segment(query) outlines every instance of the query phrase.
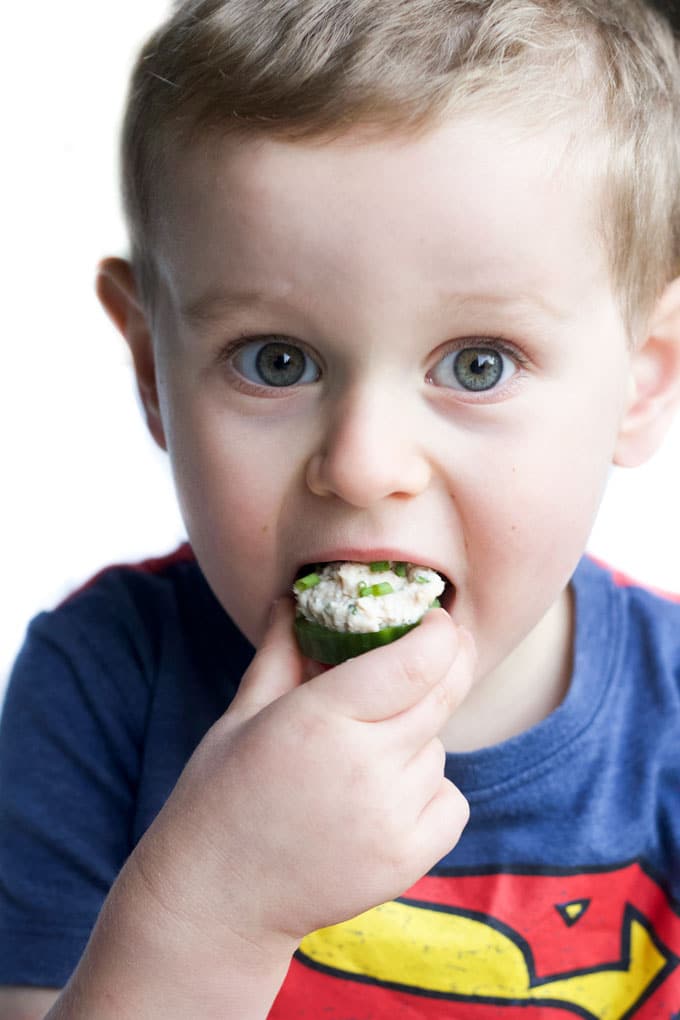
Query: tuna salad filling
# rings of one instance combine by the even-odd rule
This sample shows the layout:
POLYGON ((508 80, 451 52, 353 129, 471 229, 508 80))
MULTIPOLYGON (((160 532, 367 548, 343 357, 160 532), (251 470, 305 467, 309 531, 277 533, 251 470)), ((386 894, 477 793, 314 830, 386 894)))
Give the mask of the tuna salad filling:
POLYGON ((406 562, 380 561, 371 563, 339 562, 304 566, 293 587, 298 614, 308 621, 337 632, 362 634, 375 633, 385 629, 418 623, 426 612, 452 586, 431 568, 406 562))

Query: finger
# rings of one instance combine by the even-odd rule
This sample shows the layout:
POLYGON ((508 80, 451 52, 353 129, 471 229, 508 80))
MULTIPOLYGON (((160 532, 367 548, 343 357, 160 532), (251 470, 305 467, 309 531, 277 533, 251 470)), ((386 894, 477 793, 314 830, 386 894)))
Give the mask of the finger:
POLYGON ((422 699, 410 708, 384 723, 391 730, 395 748, 402 744, 405 760, 418 755, 419 751, 441 732, 448 721, 465 699, 474 681, 476 658, 476 650, 473 637, 465 628, 459 628, 457 633, 458 647, 451 665, 439 682, 434 683, 422 699))
POLYGON ((455 625, 444 609, 429 610, 419 625, 395 642, 372 650, 349 660, 310 681, 318 696, 327 700, 334 710, 358 721, 379 721, 394 717, 421 701, 447 675, 455 656, 458 643, 455 625))
POLYGON ((400 773, 399 782, 400 797, 404 812, 410 816, 413 823, 417 822, 424 806, 436 795, 444 775, 446 759, 446 751, 440 739, 435 737, 417 751, 400 773))
POLYGON ((457 787, 448 779, 442 777, 433 796, 422 810, 414 831, 414 853, 420 853, 422 858, 423 873, 429 870, 456 846, 469 819, 470 811, 467 800, 457 787))
POLYGON ((306 678, 306 667, 294 636, 294 622, 295 610, 292 598, 283 597, 274 603, 268 626, 262 642, 249 667, 242 678, 236 695, 229 708, 230 718, 236 715, 244 720, 252 717, 272 702, 300 685, 306 678))

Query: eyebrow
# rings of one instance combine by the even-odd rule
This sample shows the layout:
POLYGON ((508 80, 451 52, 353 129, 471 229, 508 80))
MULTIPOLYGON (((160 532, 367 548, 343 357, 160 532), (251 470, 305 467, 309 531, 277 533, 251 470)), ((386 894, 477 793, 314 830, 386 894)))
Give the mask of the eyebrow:
POLYGON ((275 294, 256 289, 245 289, 233 291, 215 290, 208 291, 196 298, 180 305, 180 313, 183 318, 191 322, 209 322, 218 320, 228 313, 247 307, 270 305, 281 302, 282 298, 275 294))
MULTIPOLYGON (((245 308, 279 305, 286 300, 283 296, 255 288, 230 291, 219 289, 209 290, 198 297, 181 305, 180 313, 185 320, 195 323, 206 323, 218 321, 231 312, 235 312, 245 308)), ((537 309, 550 318, 560 320, 565 318, 565 311, 555 306, 539 293, 518 291, 511 294, 496 294, 485 292, 441 292, 440 297, 444 303, 461 307, 490 305, 500 309, 513 309, 520 312, 532 311, 537 309)))
POLYGON ((562 320, 567 316, 567 311, 555 305, 539 292, 531 292, 519 290, 511 294, 493 294, 484 292, 462 293, 448 293, 442 296, 447 302, 455 303, 464 308, 469 305, 479 306, 490 305, 500 309, 511 309, 516 312, 523 313, 538 310, 552 319, 562 320))

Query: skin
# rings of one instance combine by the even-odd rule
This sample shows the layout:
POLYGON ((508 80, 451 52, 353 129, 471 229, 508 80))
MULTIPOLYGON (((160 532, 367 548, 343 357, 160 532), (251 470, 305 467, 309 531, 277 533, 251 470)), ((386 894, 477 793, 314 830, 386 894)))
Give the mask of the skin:
POLYGON ((157 248, 160 282, 153 317, 146 312, 124 260, 106 260, 99 271, 99 297, 130 345, 149 429, 170 456, 188 533, 204 572, 221 603, 258 650, 233 704, 202 741, 158 817, 132 854, 107 899, 83 960, 50 1013, 51 1020, 240 1016, 244 1020, 265 1017, 301 936, 403 893, 456 843, 468 817, 465 799, 443 776, 444 750, 478 748, 535 724, 561 701, 569 681, 573 621, 568 581, 582 552, 612 464, 638 464, 654 453, 677 401, 680 376, 680 285, 671 283, 633 348, 595 229, 594 184, 564 154, 570 140, 566 124, 532 135, 516 123, 457 119, 421 137, 365 141, 360 135, 320 146, 254 140, 237 147, 225 142, 178 159, 167 184, 157 248), (303 660, 292 636, 293 608, 288 592, 297 567, 333 547, 405 548, 444 571, 457 587, 451 614, 436 609, 400 641, 320 673, 303 660), (253 364, 224 350, 242 332, 263 337, 276 333, 307 353, 303 381, 282 389, 252 375, 253 364), (471 393, 455 381, 452 350, 493 347, 502 338, 502 380, 488 391, 471 393), (237 308, 216 293, 255 288, 270 295, 237 308))
POLYGON ((567 586, 590 532, 611 465, 624 457, 619 435, 636 395, 634 360, 602 246, 595 232, 595 186, 574 159, 563 156, 571 138, 568 124, 532 134, 518 124, 459 118, 417 140, 393 138, 367 143, 359 136, 324 146, 255 141, 195 151, 178 162, 165 194, 157 251, 160 274, 152 350, 143 323, 132 345, 154 435, 170 454, 183 515, 195 552, 218 599, 254 645, 260 644, 271 599, 289 591, 298 563, 315 559, 320 548, 395 546, 415 551, 420 562, 438 565, 457 586, 453 620, 472 632, 479 656, 475 687, 464 708, 443 735, 447 750, 470 750, 512 735, 541 719, 561 701, 569 679, 572 620, 567 586), (224 355, 225 346, 243 333, 266 338, 274 334, 305 353, 303 382, 289 387, 265 386, 257 370, 224 355), (498 336, 520 356, 505 355, 506 380, 488 392, 472 394, 453 386, 453 348, 485 344, 498 336), (267 299, 231 308, 216 295, 251 289, 266 291, 267 299))

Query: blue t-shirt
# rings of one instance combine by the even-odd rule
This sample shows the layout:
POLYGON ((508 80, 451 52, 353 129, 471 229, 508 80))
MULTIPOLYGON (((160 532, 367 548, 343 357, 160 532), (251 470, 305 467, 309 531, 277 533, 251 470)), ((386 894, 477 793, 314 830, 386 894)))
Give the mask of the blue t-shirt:
MULTIPOLYGON (((533 729, 492 748, 447 757, 446 772, 468 796, 471 819, 457 847, 405 895, 354 920, 305 937, 270 1014, 271 1020, 408 1020, 468 1020, 585 1017, 608 1020, 680 1017, 680 605, 628 583, 584 557, 572 579, 576 611, 573 676, 561 707, 533 729)), ((75 969, 104 898, 124 862, 167 798, 193 749, 229 704, 254 651, 212 595, 187 545, 170 558, 105 571, 54 611, 34 619, 10 679, 0 728, 0 983, 61 986, 75 969)))

